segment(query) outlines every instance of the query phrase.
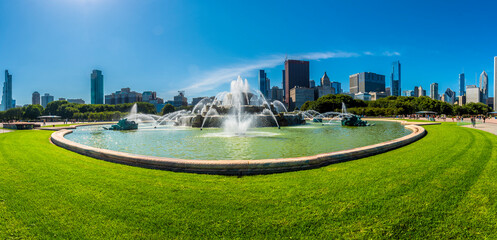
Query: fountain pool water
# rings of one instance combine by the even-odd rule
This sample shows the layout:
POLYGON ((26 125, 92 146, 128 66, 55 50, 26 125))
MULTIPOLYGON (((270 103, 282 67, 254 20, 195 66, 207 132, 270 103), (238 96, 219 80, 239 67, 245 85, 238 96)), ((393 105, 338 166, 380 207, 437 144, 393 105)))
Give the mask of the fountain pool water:
POLYGON ((79 127, 64 137, 75 142, 94 147, 143 155, 188 159, 216 160, 227 159, 260 159, 298 157, 342 150, 365 146, 395 139, 411 133, 399 123, 378 121, 374 127, 343 127, 339 125, 324 125, 320 123, 309 123, 297 126, 277 128, 249 128, 246 135, 233 136, 221 128, 205 128, 202 132, 198 129, 184 126, 180 127, 161 125, 156 128, 150 123, 140 124, 138 130, 128 131, 105 131, 99 126, 89 126, 79 127))

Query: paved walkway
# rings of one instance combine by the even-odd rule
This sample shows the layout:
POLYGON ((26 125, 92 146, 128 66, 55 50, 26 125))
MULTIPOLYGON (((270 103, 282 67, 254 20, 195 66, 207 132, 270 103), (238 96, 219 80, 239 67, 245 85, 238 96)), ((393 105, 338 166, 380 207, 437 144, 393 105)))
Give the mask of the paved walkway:
MULTIPOLYGON (((480 123, 475 125, 475 129, 477 129, 481 130, 486 131, 495 135, 497 135, 497 124, 492 122, 493 123, 489 123, 487 120, 486 123, 480 123)), ((463 127, 473 128, 472 125, 464 125, 463 127)))
MULTIPOLYGON (((9 130, 0 129, 0 133, 4 133, 9 132, 11 131, 9 130)), ((3 128, 3 124, 0 123, 0 128, 3 128)))

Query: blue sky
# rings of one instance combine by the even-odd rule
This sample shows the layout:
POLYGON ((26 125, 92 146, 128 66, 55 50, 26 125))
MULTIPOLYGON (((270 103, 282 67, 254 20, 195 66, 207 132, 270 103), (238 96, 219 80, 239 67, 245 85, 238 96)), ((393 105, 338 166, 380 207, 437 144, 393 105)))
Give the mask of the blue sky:
POLYGON ((428 90, 431 82, 439 82, 440 93, 449 87, 458 93, 458 74, 465 71, 468 84, 475 84, 475 76, 484 70, 489 74, 491 96, 493 96, 493 56, 497 55, 497 25, 494 14, 497 5, 495 1, 250 1, 232 1, 102 0, 0 0, 0 69, 8 69, 13 76, 13 96, 19 104, 31 103, 31 92, 49 93, 57 97, 90 99, 90 74, 93 69, 102 69, 104 76, 104 90, 106 94, 128 87, 139 92, 150 90, 157 91, 160 98, 170 99, 179 90, 186 90, 187 97, 214 95, 218 91, 228 90, 230 81, 238 75, 248 79, 252 87, 257 87, 256 71, 260 68, 266 69, 273 85, 281 86, 281 73, 285 56, 310 60, 311 78, 317 81, 326 70, 332 81, 342 82, 343 90, 348 91, 348 76, 358 72, 369 71, 387 75, 387 87, 392 61, 400 60, 402 67, 402 91, 419 85, 428 90))

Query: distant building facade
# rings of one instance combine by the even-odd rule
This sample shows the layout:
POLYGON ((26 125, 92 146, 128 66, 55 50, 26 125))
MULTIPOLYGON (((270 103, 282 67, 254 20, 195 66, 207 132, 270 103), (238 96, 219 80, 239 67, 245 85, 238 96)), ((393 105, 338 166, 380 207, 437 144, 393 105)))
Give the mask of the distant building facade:
POLYGON ((330 80, 326 72, 323 73, 325 74, 321 77, 320 82, 321 86, 330 87, 332 87, 331 84, 330 80))
POLYGON ((418 92, 418 97, 425 96, 426 96, 426 90, 424 89, 420 86, 419 85, 418 92))
POLYGON ((259 82, 260 88, 261 93, 263 94, 265 98, 269 98, 270 90, 270 80, 271 79, 267 78, 267 73, 264 71, 266 70, 259 70, 258 78, 259 82))
POLYGON ((174 96, 173 104, 172 105, 176 107, 186 106, 188 105, 187 100, 187 99, 184 94, 186 93, 183 91, 178 91, 178 95, 176 96, 174 96))
POLYGON ((481 95, 481 101, 484 103, 486 103, 486 101, 488 98, 488 76, 486 72, 484 71, 483 71, 480 76, 479 87, 480 87, 481 95))
MULTIPOLYGON (((285 101, 290 107, 290 90, 296 88, 294 87, 308 88, 310 87, 309 70, 309 61, 293 60, 285 60, 284 81, 285 101)), ((302 92, 305 90, 295 90, 295 93, 302 92)))
POLYGON ((497 108, 497 56, 495 56, 494 59, 494 94, 493 103, 494 109, 497 108))
POLYGON ((284 100, 284 91, 278 87, 277 86, 273 86, 271 89, 271 99, 273 100, 277 100, 283 102, 284 100))
POLYGON ((465 85, 465 75, 466 74, 463 73, 459 74, 459 96, 464 96, 466 94, 465 85))
POLYGON ((334 95, 335 94, 341 94, 343 91, 341 85, 341 83, 339 82, 334 82, 334 81, 330 83, 332 88, 335 89, 334 95))
POLYGON ((310 80, 309 83, 310 88, 314 88, 316 85, 314 80, 310 80))
POLYGON ((464 95, 460 96, 458 98, 458 105, 461 106, 465 105, 466 103, 466 96, 464 95))
POLYGON ((326 95, 333 94, 335 91, 332 87, 328 85, 329 86, 322 86, 314 87, 315 95, 314 100, 316 100, 321 97, 326 95))
POLYGON ((486 102, 487 105, 493 109, 495 109, 493 104, 494 100, 494 97, 488 97, 487 101, 486 102))
POLYGON ((364 72, 355 74, 349 76, 350 84, 350 93, 369 92, 385 92, 385 76, 383 75, 378 74, 369 72, 364 72))
POLYGON ((32 104, 35 105, 39 105, 41 104, 40 93, 36 91, 32 93, 32 104))
POLYGON ((141 102, 142 100, 142 94, 134 91, 131 91, 130 88, 123 88, 119 91, 115 91, 117 92, 107 95, 105 95, 105 104, 114 105, 119 104, 130 103, 141 102))
POLYGON ((434 83, 430 84, 430 98, 434 99, 435 100, 439 100, 438 87, 438 83, 434 83))
POLYGON ((49 103, 54 101, 54 96, 52 96, 48 93, 45 93, 44 96, 41 96, 41 104, 45 109, 48 104, 49 103))
POLYGON ((482 102, 481 92, 479 88, 475 85, 468 85, 466 88, 466 104, 469 103, 478 103, 482 102))
POLYGON ((365 101, 371 101, 372 96, 368 93, 365 93, 361 92, 359 93, 355 93, 354 98, 355 99, 357 99, 365 101))
POLYGON ((413 97, 414 95, 414 91, 412 90, 404 90, 403 92, 403 96, 413 97))
POLYGON ((198 104, 199 102, 205 98, 209 98, 207 97, 195 97, 193 98, 192 99, 192 105, 194 106, 198 104))
POLYGON ((12 108, 15 108, 15 101, 13 100, 12 93, 12 76, 13 75, 9 74, 8 70, 5 70, 5 80, 3 85, 2 98, 2 99, 0 107, 0 111, 5 111, 12 108))
POLYGON ((289 109, 300 109, 303 104, 308 101, 313 101, 315 97, 315 90, 311 88, 305 87, 295 87, 291 89, 289 95, 290 99, 289 109))
POLYGON ((401 94, 401 65, 399 61, 396 61, 392 63, 391 83, 391 89, 390 95, 393 96, 400 96, 401 94))
POLYGON ((447 88, 444 94, 444 98, 445 102, 452 104, 454 104, 456 100, 456 93, 449 88, 447 88))
POLYGON ((70 103, 81 104, 85 104, 85 101, 84 100, 80 98, 81 99, 68 99, 66 100, 70 103))
POLYGON ((371 101, 375 101, 379 99, 388 97, 390 95, 386 92, 370 92, 371 97, 371 101))
POLYGON ((103 104, 104 102, 103 78, 102 71, 98 70, 93 70, 91 76, 91 104, 103 104))

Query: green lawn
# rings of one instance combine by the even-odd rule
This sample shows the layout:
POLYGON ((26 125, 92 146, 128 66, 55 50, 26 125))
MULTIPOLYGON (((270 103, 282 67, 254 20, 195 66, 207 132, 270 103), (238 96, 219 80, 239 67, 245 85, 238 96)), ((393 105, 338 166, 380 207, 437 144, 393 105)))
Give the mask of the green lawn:
POLYGON ((41 126, 42 128, 55 127, 62 127, 82 125, 95 124, 110 124, 115 122, 92 122, 88 123, 89 122, 85 123, 78 123, 62 124, 57 124, 55 125, 48 123, 45 124, 47 125, 41 126))
POLYGON ((423 238, 439 239, 456 238, 497 238, 497 136, 481 131, 445 123, 441 125, 425 126, 429 133, 425 138, 408 146, 384 154, 312 170, 260 176, 233 177, 180 173, 147 169, 111 163, 86 157, 62 149, 48 143, 50 131, 18 131, 0 134, 0 239, 19 238, 70 239, 99 238, 127 239, 210 238, 326 238, 402 238, 406 239, 423 238))

